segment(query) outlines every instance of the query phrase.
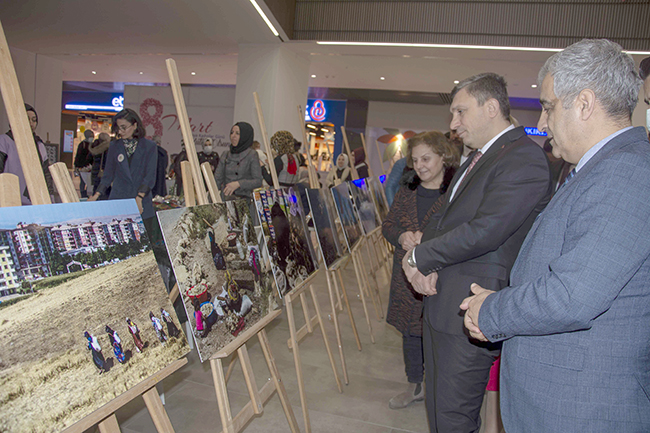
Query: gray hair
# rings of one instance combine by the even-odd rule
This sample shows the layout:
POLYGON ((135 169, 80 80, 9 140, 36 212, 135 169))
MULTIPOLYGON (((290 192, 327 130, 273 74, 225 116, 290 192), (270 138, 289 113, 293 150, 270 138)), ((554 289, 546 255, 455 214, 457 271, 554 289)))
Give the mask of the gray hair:
POLYGON ((459 82, 453 89, 451 93, 452 100, 458 92, 465 88, 468 94, 475 98, 481 107, 488 99, 496 99, 499 104, 501 113, 506 120, 510 115, 510 107, 507 89, 507 83, 503 77, 494 73, 482 73, 465 79, 459 82))
POLYGON ((563 101, 564 108, 568 108, 583 89, 590 89, 595 93, 596 98, 603 107, 607 114, 614 118, 630 118, 637 104, 639 91, 642 82, 636 70, 635 64, 631 56, 623 52, 621 46, 606 39, 583 39, 549 58, 539 72, 538 77, 539 86, 549 73, 554 79, 553 88, 555 95, 563 101))

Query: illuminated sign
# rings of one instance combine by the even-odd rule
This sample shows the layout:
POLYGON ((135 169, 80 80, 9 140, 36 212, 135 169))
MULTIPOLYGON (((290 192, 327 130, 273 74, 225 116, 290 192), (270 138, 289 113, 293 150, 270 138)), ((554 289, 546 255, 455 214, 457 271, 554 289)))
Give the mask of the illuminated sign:
POLYGON ((309 114, 312 121, 321 122, 325 120, 327 112, 324 104, 322 100, 318 99, 314 101, 313 105, 309 111, 309 114))
POLYGON ((526 127, 524 128, 527 135, 542 136, 547 136, 547 134, 545 131, 541 131, 534 127, 526 127))
POLYGON ((63 92, 62 104, 65 110, 86 111, 107 111, 120 112, 124 107, 124 98, 123 94, 119 93, 93 92, 83 92, 80 96, 80 92, 63 92))

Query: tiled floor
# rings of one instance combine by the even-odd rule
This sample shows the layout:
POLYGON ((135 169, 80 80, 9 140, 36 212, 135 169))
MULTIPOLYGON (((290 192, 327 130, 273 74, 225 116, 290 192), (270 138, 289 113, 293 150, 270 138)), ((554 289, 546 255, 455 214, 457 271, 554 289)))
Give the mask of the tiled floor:
MULTIPOLYGON (((338 313, 346 362, 349 376, 349 385, 343 384, 343 393, 338 392, 319 328, 299 344, 312 432, 388 433, 393 432, 428 432, 424 403, 418 402, 403 410, 388 409, 388 400, 406 386, 401 349, 401 335, 383 320, 379 322, 370 303, 369 310, 376 343, 371 344, 351 262, 343 275, 362 345, 362 351, 358 351, 346 311, 338 313)), ((162 383, 166 409, 176 432, 217 432, 221 430, 219 411, 209 363, 200 363, 194 350, 188 356, 188 364, 162 383)), ((289 330, 285 312, 267 327, 271 347, 300 429, 305 432, 293 356, 287 345, 289 330)), ((116 412, 122 433, 148 433, 156 430, 142 399, 138 398, 116 412)), ((263 414, 254 418, 244 429, 245 433, 290 431, 278 397, 275 393, 265 405, 263 414)), ((233 417, 249 400, 241 368, 238 363, 228 383, 229 395, 233 417)), ((260 389, 270 376, 257 338, 249 342, 248 349, 256 380, 260 389)), ((324 275, 320 274, 313 282, 323 314, 327 318, 330 312, 330 304, 324 275)), ((327 320, 325 326, 342 382, 343 378, 332 320, 327 320)), ((388 299, 388 280, 385 272, 380 271, 378 275, 382 304, 385 312, 388 299)), ((294 311, 299 327, 304 323, 302 310, 295 304, 294 311)))

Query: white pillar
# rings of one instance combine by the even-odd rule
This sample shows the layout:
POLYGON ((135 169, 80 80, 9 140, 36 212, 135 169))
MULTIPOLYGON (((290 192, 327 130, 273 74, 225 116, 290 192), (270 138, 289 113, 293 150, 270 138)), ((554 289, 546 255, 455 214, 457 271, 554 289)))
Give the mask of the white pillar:
POLYGON ((262 142, 261 132, 253 97, 253 91, 258 93, 264 116, 269 139, 277 130, 286 130, 292 133, 297 140, 303 141, 302 129, 305 121, 300 122, 297 110, 297 106, 305 107, 307 100, 309 81, 309 70, 310 62, 307 57, 296 53, 286 46, 281 44, 247 45, 243 44, 239 46, 235 104, 233 124, 239 121, 244 121, 249 123, 254 127, 256 140, 262 142))
MULTIPOLYGON (((55 59, 14 48, 10 48, 11 54, 24 102, 33 106, 38 114, 39 122, 36 133, 45 141, 49 132, 50 141, 54 143, 60 143, 62 87, 63 63, 55 59)), ((4 105, 0 98, 0 134, 4 133, 10 128, 4 105)))

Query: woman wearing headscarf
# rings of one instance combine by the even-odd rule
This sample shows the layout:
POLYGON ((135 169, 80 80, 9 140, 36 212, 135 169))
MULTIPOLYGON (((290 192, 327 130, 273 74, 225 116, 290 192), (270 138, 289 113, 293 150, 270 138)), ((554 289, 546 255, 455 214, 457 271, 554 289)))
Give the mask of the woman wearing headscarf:
POLYGON ((89 201, 94 201, 105 195, 109 186, 112 187, 108 196, 108 200, 135 198, 146 229, 151 241, 155 244, 156 240, 153 234, 153 220, 155 216, 152 201, 152 190, 156 180, 158 151, 156 143, 145 138, 145 130, 141 120, 136 112, 128 108, 121 111, 114 116, 112 126, 112 132, 121 138, 112 142, 108 150, 106 166, 98 188, 89 201))
MULTIPOLYGON (((10 173, 16 175, 19 180, 19 190, 21 194, 21 199, 22 205, 31 205, 31 200, 27 188, 25 179, 14 138, 13 133, 10 129, 7 133, 0 135, 0 173, 10 173)), ((49 164, 46 148, 41 138, 35 132, 38 122, 38 116, 34 108, 28 104, 24 104, 30 126, 38 152, 42 169, 50 195, 54 195, 54 189, 51 175, 48 168, 49 164)))
POLYGON ((144 344, 141 338, 139 329, 135 323, 130 319, 126 317, 126 321, 129 331, 132 335, 136 348, 136 350, 139 354, 143 350, 144 344))
POLYGON ((101 350, 102 350, 95 336, 86 331, 84 334, 85 337, 88 341, 87 349, 91 351, 93 360, 94 363, 99 370, 99 375, 106 371, 105 366, 105 360, 102 354, 101 350))
MULTIPOLYGON (((294 186, 299 180, 299 172, 300 160, 298 155, 295 151, 295 141, 291 133, 287 131, 277 131, 271 138, 271 147, 275 154, 274 163, 278 179, 280 186, 294 186)), ((262 170, 262 174, 264 178, 269 185, 273 185, 272 177, 265 166, 262 170)))
POLYGON ((349 165, 349 159, 348 154, 342 153, 337 157, 336 163, 336 167, 332 169, 329 173, 326 181, 326 185, 330 188, 336 186, 345 181, 351 180, 351 173, 349 165))
POLYGON ((215 180, 224 200, 230 200, 238 198, 246 198, 251 201, 251 195, 253 190, 262 186, 262 177, 258 154, 252 147, 254 136, 253 129, 251 125, 245 122, 238 122, 231 128, 230 135, 231 144, 230 149, 223 154, 216 169, 215 180))
POLYGON ((368 166, 365 160, 365 152, 363 148, 357 148, 351 153, 353 153, 355 168, 359 177, 359 179, 366 178, 369 176, 368 166))

